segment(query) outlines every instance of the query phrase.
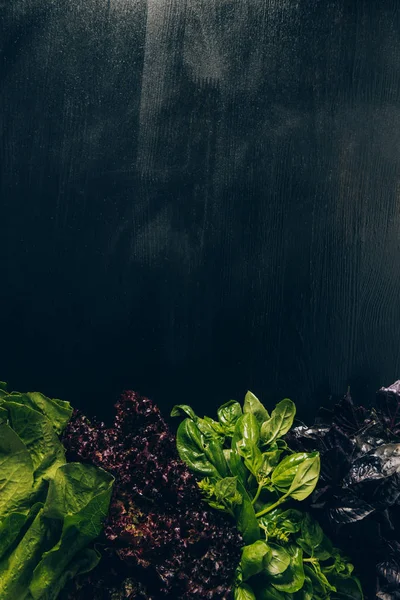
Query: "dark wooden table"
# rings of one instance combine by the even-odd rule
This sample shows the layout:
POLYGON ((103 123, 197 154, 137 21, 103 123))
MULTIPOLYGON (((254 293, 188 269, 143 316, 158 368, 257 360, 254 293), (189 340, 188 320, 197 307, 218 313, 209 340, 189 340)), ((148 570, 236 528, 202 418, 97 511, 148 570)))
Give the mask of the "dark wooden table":
POLYGON ((1 77, 0 316, 0 376, 18 389, 37 389, 69 400, 91 413, 107 414, 121 389, 129 386, 153 397, 166 412, 176 402, 190 402, 201 412, 213 410, 219 402, 242 397, 248 387, 270 404, 288 395, 298 402, 300 414, 308 419, 321 401, 328 405, 330 394, 343 392, 349 382, 358 397, 370 398, 376 388, 400 377, 400 6, 398 1, 280 0, 12 0, 0 2, 1 77))

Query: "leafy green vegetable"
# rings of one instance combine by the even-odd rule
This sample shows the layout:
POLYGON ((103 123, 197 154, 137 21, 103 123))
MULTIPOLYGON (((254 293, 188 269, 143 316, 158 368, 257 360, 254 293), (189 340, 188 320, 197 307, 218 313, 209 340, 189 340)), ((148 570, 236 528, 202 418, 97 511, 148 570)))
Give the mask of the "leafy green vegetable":
POLYGON ((221 425, 224 432, 228 435, 232 435, 234 431, 237 420, 241 417, 242 413, 242 409, 239 403, 233 400, 231 400, 220 407, 217 412, 219 421, 221 425))
MULTIPOLYGON (((55 600, 68 582, 77 576, 93 570, 98 564, 101 558, 100 554, 96 549, 90 548, 85 548, 77 553, 64 570, 57 578, 53 577, 51 582, 47 584, 45 594, 40 596, 40 600, 55 600)), ((31 588, 29 600, 36 597, 32 594, 32 590, 31 588)))
POLYGON ((303 550, 294 544, 287 547, 287 552, 290 557, 290 561, 288 567, 282 572, 275 575, 271 578, 271 583, 277 590, 289 593, 293 593, 299 591, 302 587, 305 580, 305 576, 303 562, 303 550))
POLYGON ((234 433, 234 437, 239 440, 238 443, 242 442, 244 444, 258 444, 260 437, 260 428, 257 420, 255 416, 251 413, 246 413, 237 420, 235 427, 234 433))
POLYGON ((18 537, 22 528, 25 524, 27 520, 28 516, 27 514, 18 512, 13 512, 3 518, 0 522, 0 560, 9 548, 15 541, 18 537))
POLYGON ((22 513, 14 512, 3 518, 0 527, 0 559, 15 546, 23 529, 25 530, 29 524, 31 524, 39 511, 44 505, 39 502, 33 505, 28 512, 22 513))
POLYGON ((256 600, 288 600, 289 596, 283 592, 281 592, 276 589, 269 584, 268 581, 260 577, 259 580, 252 583, 255 593, 256 600))
POLYGON ((272 411, 270 419, 264 421, 261 427, 261 437, 263 445, 271 444, 276 438, 281 437, 287 433, 292 426, 296 412, 295 404, 289 399, 285 399, 278 403, 274 410, 272 411))
POLYGON ((259 400, 252 392, 248 391, 246 394, 244 401, 243 411, 245 414, 249 413, 253 414, 256 418, 260 425, 262 424, 270 418, 270 416, 267 410, 264 406, 259 400))
POLYGON ((226 512, 234 517, 245 542, 235 584, 235 600, 337 600, 341 598, 361 599, 358 581, 352 576, 353 566, 330 542, 319 525, 309 514, 294 508, 293 503, 306 499, 315 490, 320 470, 319 452, 292 452, 283 437, 292 426, 296 411, 294 403, 288 399, 280 401, 270 414, 254 394, 247 392, 242 410, 239 403, 232 400, 218 408, 218 423, 209 417, 199 418, 188 405, 173 407, 172 416, 187 415, 178 428, 177 446, 180 457, 201 479, 198 483, 205 501, 214 508, 226 512), (285 503, 289 505, 284 509, 280 506, 285 503))
POLYGON ((326 535, 324 534, 323 538, 321 542, 318 546, 313 549, 313 556, 317 558, 322 561, 328 560, 332 556, 333 552, 333 548, 332 543, 326 535))
POLYGON ((177 449, 182 460, 197 474, 207 477, 219 478, 219 474, 214 464, 210 461, 209 457, 206 453, 206 444, 204 436, 200 431, 193 420, 186 418, 180 425, 177 432, 177 449))
POLYGON ((300 464, 290 487, 288 493, 293 499, 299 500, 303 500, 309 496, 314 490, 318 480, 320 469, 320 459, 318 453, 312 453, 309 457, 300 464))
POLYGON ((197 417, 195 413, 191 407, 187 405, 175 405, 172 410, 171 412, 171 416, 175 417, 176 416, 180 416, 185 415, 187 416, 194 421, 196 421, 197 417))
POLYGON ((3 403, 9 412, 9 418, 12 428, 22 441, 30 454, 33 465, 35 482, 39 482, 39 485, 44 478, 52 475, 59 467, 65 463, 65 459, 64 450, 58 439, 57 434, 52 424, 46 416, 30 407, 13 401, 3 403))
POLYGON ((245 487, 238 481, 238 489, 242 497, 242 503, 237 506, 235 513, 237 527, 241 534, 245 543, 250 544, 256 541, 260 538, 260 530, 251 498, 245 487))
POLYGON ((285 457, 274 470, 271 479, 272 483, 279 491, 286 492, 290 487, 301 464, 309 457, 308 453, 302 452, 304 453, 299 453, 291 454, 285 457))
POLYGON ((102 523, 106 516, 111 496, 111 491, 113 478, 108 473, 97 467, 75 463, 69 463, 59 468, 50 483, 47 499, 43 511, 43 517, 47 522, 58 521, 62 524, 62 531, 60 539, 52 549, 45 553, 35 569, 29 590, 35 600, 41 599, 48 589, 54 586, 74 556, 98 536, 102 528, 102 523))
POLYGON ((280 457, 283 451, 276 446, 272 446, 267 452, 262 452, 262 463, 259 469, 257 476, 258 481, 267 480, 268 475, 273 471, 275 472, 275 468, 277 467, 279 463, 280 457))
POLYGON ((247 584, 243 583, 236 587, 235 589, 234 596, 234 600, 256 600, 256 597, 252 589, 247 584))
POLYGON ((278 544, 270 543, 269 546, 271 550, 271 559, 266 565, 265 569, 268 574, 272 576, 280 574, 284 572, 288 567, 291 561, 290 555, 286 549, 278 544))
POLYGON ((12 401, 32 408, 42 413, 51 423, 57 434, 62 432, 72 415, 72 407, 68 402, 57 399, 51 399, 38 392, 30 392, 23 394, 17 392, 13 392, 7 397, 12 401))
POLYGON ((47 528, 47 525, 43 518, 43 508, 41 508, 37 514, 33 522, 13 552, 0 563, 0 597, 3 600, 24 600, 28 597, 29 587, 33 572, 43 553, 47 551, 51 543, 55 541, 55 532, 47 528))
MULTIPOLYGON (((232 474, 238 477, 238 479, 245 487, 246 485, 248 476, 248 472, 241 458, 239 450, 239 445, 243 439, 241 427, 241 420, 240 418, 236 424, 234 432, 231 439, 231 450, 229 464, 229 468, 232 474)), ((242 452, 244 451, 243 444, 242 445, 242 452)))
POLYGON ((242 551, 241 568, 243 581, 245 581, 251 577, 263 571, 268 563, 271 555, 271 549, 264 540, 258 540, 250 545, 245 546, 242 551))
POLYGON ((316 548, 320 545, 323 539, 324 534, 322 529, 318 523, 308 514, 306 514, 303 519, 301 525, 301 533, 302 537, 308 546, 314 550, 316 548))
POLYGON ((38 393, 20 394, 16 392, 7 393, 5 385, 1 384, 0 405, 0 599, 5 600, 54 600, 69 578, 93 568, 99 561, 99 553, 87 546, 99 535, 109 506, 113 477, 100 468, 76 463, 66 464, 63 446, 58 437, 68 420, 72 412, 69 404, 60 400, 52 400, 38 393))
POLYGON ((220 479, 213 483, 207 477, 198 484, 211 507, 216 508, 229 514, 234 515, 234 508, 238 505, 243 503, 243 498, 237 488, 238 484, 236 477, 225 477, 227 478, 220 479))
POLYGON ((16 511, 27 510, 29 507, 30 496, 32 489, 34 480, 33 476, 34 470, 32 459, 28 450, 21 440, 8 424, 2 423, 0 426, 0 487, 1 491, 0 498, 0 520, 16 511))
POLYGON ((242 499, 241 495, 237 490, 237 477, 227 477, 218 481, 215 486, 216 492, 217 497, 222 500, 228 500, 233 503, 241 503, 242 499))
POLYGON ((342 580, 337 581, 336 586, 335 600, 362 600, 364 598, 360 583, 357 578, 353 577, 354 578, 342 580))

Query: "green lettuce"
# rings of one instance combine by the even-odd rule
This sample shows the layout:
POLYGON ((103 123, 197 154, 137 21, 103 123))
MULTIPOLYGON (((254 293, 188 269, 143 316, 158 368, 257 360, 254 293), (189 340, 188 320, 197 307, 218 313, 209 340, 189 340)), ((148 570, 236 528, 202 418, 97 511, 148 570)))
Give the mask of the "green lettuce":
POLYGON ((99 535, 108 510, 114 478, 101 468, 77 463, 66 463, 64 450, 59 437, 71 416, 72 409, 69 403, 56 399, 50 399, 39 393, 8 393, 6 385, 0 381, 0 599, 5 600, 55 600, 69 579, 94 568, 100 560, 100 554, 90 546, 99 535))

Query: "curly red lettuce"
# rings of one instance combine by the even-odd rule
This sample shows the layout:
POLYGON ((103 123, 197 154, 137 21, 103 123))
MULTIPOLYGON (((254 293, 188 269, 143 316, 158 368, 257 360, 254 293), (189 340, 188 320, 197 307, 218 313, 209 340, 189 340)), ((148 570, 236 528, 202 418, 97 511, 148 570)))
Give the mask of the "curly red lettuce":
POLYGON ((175 439, 162 418, 159 410, 150 400, 132 392, 125 392, 116 405, 116 415, 113 427, 106 427, 104 423, 89 420, 79 412, 75 412, 64 433, 63 441, 69 459, 102 466, 116 478, 109 513, 100 547, 103 557, 99 567, 88 576, 79 580, 69 592, 69 597, 77 600, 91 597, 97 600, 170 598, 186 600, 224 600, 229 599, 236 566, 240 559, 242 540, 237 531, 225 516, 212 511, 202 501, 200 491, 194 478, 177 456, 175 439))

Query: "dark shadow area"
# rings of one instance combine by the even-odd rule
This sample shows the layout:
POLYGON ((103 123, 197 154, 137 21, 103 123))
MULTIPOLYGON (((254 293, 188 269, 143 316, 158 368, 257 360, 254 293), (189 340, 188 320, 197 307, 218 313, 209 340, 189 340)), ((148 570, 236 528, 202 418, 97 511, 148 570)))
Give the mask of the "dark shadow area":
POLYGON ((126 0, 16 1, 1 4, 1 96, 0 281, 1 377, 19 390, 32 389, 67 399, 92 414, 107 415, 122 388, 132 388, 152 397, 167 414, 174 403, 191 403, 198 412, 212 412, 217 405, 250 389, 268 405, 287 395, 297 402, 301 418, 312 418, 318 405, 351 387, 356 398, 367 402, 381 385, 388 385, 400 375, 399 265, 400 97, 400 12, 396 1, 331 2, 168 0, 164 3, 126 0))

